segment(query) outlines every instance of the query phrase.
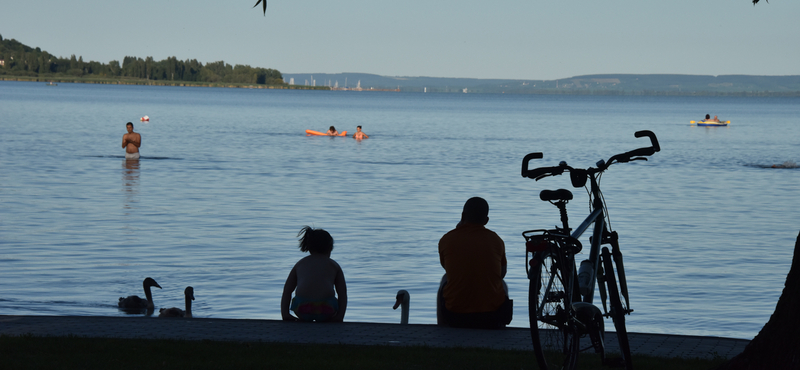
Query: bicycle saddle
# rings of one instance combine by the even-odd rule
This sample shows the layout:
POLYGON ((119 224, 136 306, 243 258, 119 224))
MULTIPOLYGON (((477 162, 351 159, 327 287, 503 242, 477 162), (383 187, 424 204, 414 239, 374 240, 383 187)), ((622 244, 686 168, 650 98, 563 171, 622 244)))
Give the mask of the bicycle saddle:
POLYGON ((567 201, 573 199, 573 194, 569 190, 563 189, 556 190, 542 190, 540 193, 540 199, 543 201, 567 201))

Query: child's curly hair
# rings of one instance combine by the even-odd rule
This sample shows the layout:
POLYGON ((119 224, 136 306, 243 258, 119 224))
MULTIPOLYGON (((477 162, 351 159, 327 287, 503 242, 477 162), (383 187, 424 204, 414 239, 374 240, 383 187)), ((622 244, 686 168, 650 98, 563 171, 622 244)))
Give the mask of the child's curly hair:
POLYGON ((329 253, 333 250, 334 241, 331 235, 323 229, 314 229, 309 226, 304 226, 297 235, 299 238, 299 249, 304 252, 317 253, 329 253))

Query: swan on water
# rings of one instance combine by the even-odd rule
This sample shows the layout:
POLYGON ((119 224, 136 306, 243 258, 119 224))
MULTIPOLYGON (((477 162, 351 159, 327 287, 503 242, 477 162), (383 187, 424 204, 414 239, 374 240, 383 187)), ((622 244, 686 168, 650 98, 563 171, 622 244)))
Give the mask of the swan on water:
POLYGON ((171 308, 161 308, 160 310, 159 317, 182 317, 191 318, 192 316, 191 308, 192 304, 191 301, 194 300, 193 287, 190 286, 185 289, 184 293, 185 297, 185 311, 175 307, 171 308))
POLYGON ((405 290, 398 290, 396 298, 396 302, 392 308, 396 310, 401 305, 401 324, 408 324, 409 312, 410 298, 410 294, 405 290))
POLYGON ((141 311, 146 310, 150 311, 154 310, 154 305, 151 291, 151 287, 156 287, 162 289, 154 279, 147 277, 143 282, 143 287, 145 294, 145 298, 143 299, 138 296, 134 295, 126 297, 120 297, 118 303, 118 307, 129 313, 141 313, 141 311))

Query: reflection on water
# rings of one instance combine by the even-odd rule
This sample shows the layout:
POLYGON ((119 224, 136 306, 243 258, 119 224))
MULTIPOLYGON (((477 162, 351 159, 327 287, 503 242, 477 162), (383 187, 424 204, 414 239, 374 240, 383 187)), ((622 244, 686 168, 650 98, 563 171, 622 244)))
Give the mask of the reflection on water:
POLYGON ((122 178, 123 186, 122 190, 125 195, 123 208, 127 210, 132 208, 132 204, 138 202, 140 167, 140 163, 138 159, 133 160, 122 160, 122 178))

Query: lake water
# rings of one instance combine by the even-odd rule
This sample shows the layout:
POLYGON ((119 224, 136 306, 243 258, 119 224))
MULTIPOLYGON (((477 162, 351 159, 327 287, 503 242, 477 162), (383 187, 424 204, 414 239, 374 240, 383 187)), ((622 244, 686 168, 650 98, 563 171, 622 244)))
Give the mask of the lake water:
POLYGON ((799 169, 770 169, 773 164, 800 162, 800 98, 679 97, 620 97, 283 91, 211 88, 59 84, 0 82, 0 314, 123 316, 116 306, 117 297, 141 293, 141 280, 150 275, 163 286, 154 292, 156 307, 182 306, 184 286, 194 286, 196 317, 279 319, 282 286, 292 265, 305 255, 297 249, 296 234, 304 224, 327 229, 335 239, 333 257, 344 269, 350 294, 346 321, 399 323, 399 312, 391 310, 397 289, 411 292, 411 323, 435 323, 435 293, 443 270, 438 261, 437 240, 458 222, 463 201, 473 196, 484 196, 491 205, 489 226, 505 240, 509 267, 507 281, 515 306, 514 327, 528 327, 523 230, 551 227, 559 222, 556 208, 537 199, 540 189, 570 188, 576 196, 569 209, 575 223, 589 211, 585 191, 571 188, 567 176, 534 181, 520 177, 521 157, 530 152, 543 151, 542 167, 564 161, 581 168, 614 154, 648 145, 647 139, 634 139, 633 132, 645 129, 656 132, 663 149, 648 161, 614 165, 600 182, 609 206, 612 228, 620 232, 634 311, 628 319, 628 331, 752 338, 772 314, 790 266, 800 217, 799 169), (140 162, 126 162, 120 145, 128 120, 143 137, 140 162), (304 129, 325 131, 330 124, 352 133, 359 124, 372 138, 359 142, 350 138, 306 137, 304 129), (708 113, 733 122, 729 127, 695 127, 688 124, 708 113), (137 121, 143 115, 151 116, 149 124, 137 121))

